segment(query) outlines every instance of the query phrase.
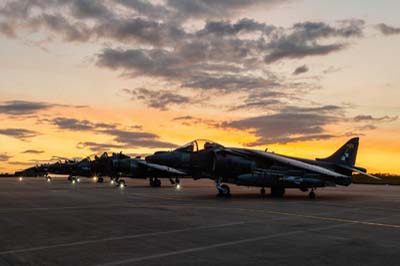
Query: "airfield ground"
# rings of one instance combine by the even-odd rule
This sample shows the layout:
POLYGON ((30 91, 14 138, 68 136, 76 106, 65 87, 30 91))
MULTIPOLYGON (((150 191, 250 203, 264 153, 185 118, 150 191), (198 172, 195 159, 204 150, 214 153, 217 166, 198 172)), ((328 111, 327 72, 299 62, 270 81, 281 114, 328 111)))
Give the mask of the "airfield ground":
POLYGON ((127 180, 128 187, 121 190, 107 183, 99 184, 85 178, 80 184, 71 185, 63 178, 58 178, 49 183, 42 179, 26 178, 21 182, 14 178, 2 178, 0 182, 0 265, 76 265, 268 265, 400 265, 400 186, 357 185, 317 190, 317 200, 309 200, 306 194, 296 190, 289 190, 283 200, 260 196, 259 189, 231 186, 233 196, 229 198, 217 198, 214 184, 207 180, 183 180, 181 190, 177 190, 164 179, 162 188, 150 188, 145 180, 127 180))

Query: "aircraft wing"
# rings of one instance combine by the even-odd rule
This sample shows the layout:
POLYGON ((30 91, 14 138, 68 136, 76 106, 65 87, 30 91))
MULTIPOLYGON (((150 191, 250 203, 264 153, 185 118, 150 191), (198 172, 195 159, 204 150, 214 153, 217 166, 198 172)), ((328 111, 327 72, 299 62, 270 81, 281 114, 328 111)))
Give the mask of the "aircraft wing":
POLYGON ((298 168, 316 173, 337 178, 349 178, 349 177, 327 169, 322 167, 307 163, 294 159, 286 157, 276 154, 272 153, 246 149, 236 150, 236 149, 232 151, 234 152, 238 152, 240 153, 241 151, 248 155, 252 156, 251 155, 267 159, 278 162, 282 164, 298 168))
POLYGON ((184 175, 188 175, 186 173, 171 167, 166 166, 152 163, 147 162, 144 160, 137 160, 138 164, 139 164, 146 167, 160 171, 166 172, 172 174, 180 175, 180 176, 184 175))

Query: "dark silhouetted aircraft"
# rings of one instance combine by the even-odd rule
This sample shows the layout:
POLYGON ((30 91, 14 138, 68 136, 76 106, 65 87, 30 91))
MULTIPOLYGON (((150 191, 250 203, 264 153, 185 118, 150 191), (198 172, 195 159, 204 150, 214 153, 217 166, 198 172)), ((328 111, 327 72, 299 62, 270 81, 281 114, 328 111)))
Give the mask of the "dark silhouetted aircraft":
POLYGON ((68 176, 68 180, 75 183, 80 181, 79 177, 84 177, 93 178, 100 183, 104 182, 104 177, 110 177, 112 183, 116 183, 121 187, 125 187, 125 181, 121 177, 135 178, 140 179, 149 179, 150 186, 155 187, 161 186, 161 180, 158 178, 169 178, 170 182, 173 184, 179 185, 179 177, 185 174, 180 171, 170 168, 166 166, 153 164, 139 158, 131 158, 128 156, 121 153, 114 153, 110 156, 106 153, 104 153, 100 156, 95 156, 93 160, 89 157, 79 161, 73 160, 60 161, 50 164, 45 164, 32 167, 15 174, 19 176, 45 176, 49 182, 52 178, 48 174, 66 175, 68 176))
POLYGON ((315 188, 340 185, 347 186, 352 183, 352 173, 355 172, 375 178, 375 177, 367 174, 366 169, 355 166, 356 159, 359 142, 359 138, 352 138, 333 154, 326 158, 313 160, 298 158, 267 152, 242 148, 229 148, 207 140, 195 140, 170 152, 160 151, 146 158, 147 162, 164 165, 182 172, 195 179, 208 178, 215 180, 217 189, 220 196, 230 196, 230 186, 221 183, 229 183, 244 186, 252 186, 261 187, 261 193, 265 195, 265 188, 270 188, 272 197, 283 197, 286 188, 297 188, 304 192, 310 191, 309 198, 315 198, 315 188))

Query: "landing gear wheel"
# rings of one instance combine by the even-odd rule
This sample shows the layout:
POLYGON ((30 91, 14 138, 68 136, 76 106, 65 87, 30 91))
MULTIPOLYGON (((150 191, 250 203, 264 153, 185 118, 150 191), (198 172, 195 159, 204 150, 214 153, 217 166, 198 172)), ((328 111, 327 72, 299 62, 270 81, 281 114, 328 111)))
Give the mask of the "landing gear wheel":
POLYGON ((266 193, 266 192, 265 188, 261 188, 260 192, 263 197, 266 193))
POLYGON ((122 188, 126 187, 125 181, 122 179, 118 181, 118 187, 122 188))
POLYGON ((231 196, 230 191, 230 190, 229 186, 224 184, 225 185, 221 185, 218 189, 218 196, 223 197, 229 197, 231 196))
POLYGON ((282 198, 285 193, 285 188, 283 187, 271 187, 271 196, 275 198, 282 198))
POLYGON ((97 179, 97 183, 103 183, 104 181, 103 177, 98 177, 97 179))
POLYGON ((309 198, 311 199, 315 199, 316 197, 316 195, 314 191, 311 191, 309 194, 309 198))

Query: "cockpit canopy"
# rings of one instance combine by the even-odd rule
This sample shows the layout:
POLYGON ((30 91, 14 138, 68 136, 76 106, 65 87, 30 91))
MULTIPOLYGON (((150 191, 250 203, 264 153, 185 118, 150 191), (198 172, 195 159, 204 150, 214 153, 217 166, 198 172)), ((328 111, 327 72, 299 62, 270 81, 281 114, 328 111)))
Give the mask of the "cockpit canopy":
POLYGON ((177 151, 196 152, 212 148, 219 147, 223 148, 223 146, 219 144, 209 140, 203 139, 196 139, 198 140, 194 140, 182 146, 181 146, 174 150, 177 151))

